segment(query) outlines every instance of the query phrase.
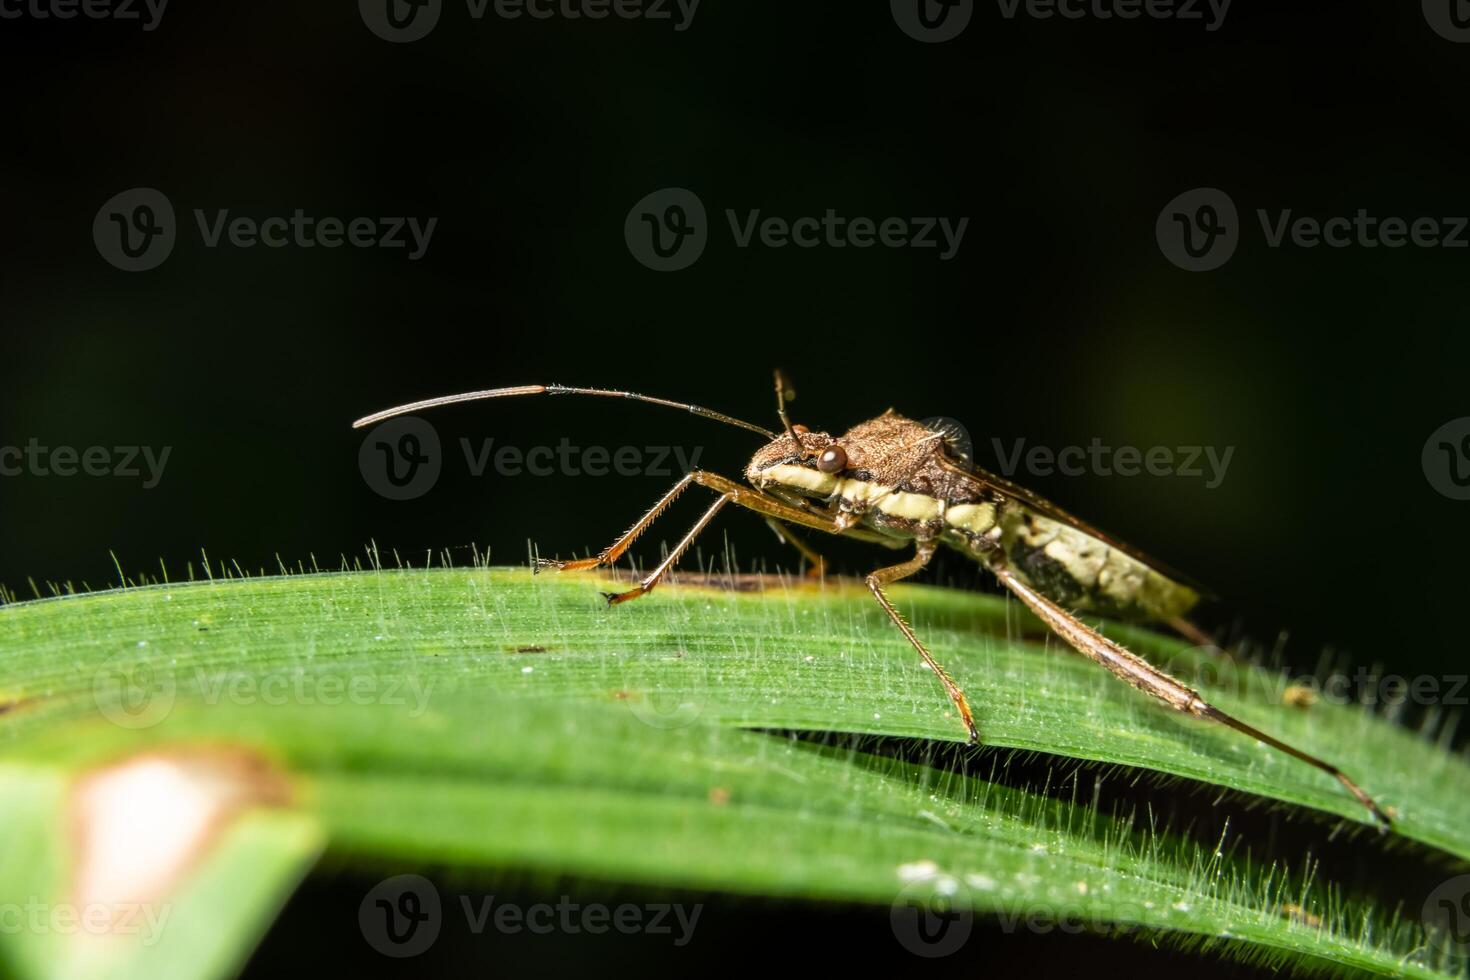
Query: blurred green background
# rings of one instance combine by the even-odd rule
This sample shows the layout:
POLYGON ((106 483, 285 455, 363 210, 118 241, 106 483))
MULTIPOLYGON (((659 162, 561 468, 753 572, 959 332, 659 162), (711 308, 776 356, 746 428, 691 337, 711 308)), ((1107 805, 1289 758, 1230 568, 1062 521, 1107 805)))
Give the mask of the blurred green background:
MULTIPOLYGON (((673 481, 670 476, 472 476, 458 444, 702 447, 701 465, 737 476, 757 442, 744 433, 659 409, 572 399, 532 399, 448 410, 430 417, 444 443, 443 473, 431 491, 409 502, 385 499, 363 478, 353 417, 402 401, 471 388, 540 382, 622 387, 697 402, 774 426, 770 368, 783 365, 796 381, 796 420, 839 431, 886 408, 965 422, 982 464, 995 465, 993 444, 1235 447, 1225 480, 1016 474, 1023 483, 1209 585, 1221 597, 1200 618, 1269 645, 1288 631, 1287 662, 1310 670, 1326 648, 1403 673, 1463 674, 1462 616, 1470 505, 1435 491, 1420 460, 1426 438, 1466 414, 1466 248, 1269 248, 1254 212, 1447 218, 1470 213, 1464 182, 1467 46, 1437 35, 1417 5, 1233 5, 1217 31, 1197 21, 1008 17, 982 3, 959 38, 939 45, 911 40, 883 4, 701 2, 687 29, 644 19, 474 19, 454 2, 424 40, 390 44, 368 31, 355 5, 263 2, 168 7, 154 31, 120 21, 19 18, 0 21, 6 124, 0 445, 171 447, 162 480, 25 474, 0 478, 0 584, 25 597, 29 579, 106 586, 124 572, 182 576, 201 551, 251 570, 360 556, 369 541, 414 559, 445 549, 467 562, 471 541, 502 563, 602 547, 673 481), (932 249, 736 248, 724 209, 778 216, 968 217, 962 248, 947 262, 932 249), (427 254, 411 262, 400 248, 206 248, 193 209, 264 219, 272 215, 437 217, 427 254), (622 230, 635 201, 670 185, 694 190, 711 216, 710 245, 689 269, 659 274, 634 261, 622 230), (1195 186, 1226 190, 1241 213, 1241 245, 1220 270, 1186 273, 1161 254, 1154 224, 1166 202, 1195 186), (92 219, 111 196, 135 186, 160 189, 178 211, 179 243, 159 268, 123 273, 99 256, 92 219)), ((729 545, 743 563, 794 561, 755 517, 731 512, 701 542, 707 560, 729 545)), ((646 560, 693 521, 699 506, 686 502, 640 544, 646 560)), ((853 573, 891 557, 844 545, 828 549, 853 573)), ((971 586, 978 576, 948 560, 932 578, 971 586)))

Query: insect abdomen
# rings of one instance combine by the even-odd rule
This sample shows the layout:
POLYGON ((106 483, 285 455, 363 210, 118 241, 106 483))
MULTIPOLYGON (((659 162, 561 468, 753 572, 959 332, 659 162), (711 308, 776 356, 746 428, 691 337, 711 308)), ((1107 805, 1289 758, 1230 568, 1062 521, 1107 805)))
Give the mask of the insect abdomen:
POLYGON ((1120 618, 1163 622, 1184 614, 1199 601, 1198 593, 1160 573, 1134 557, 1078 529, 1033 512, 1020 503, 1002 503, 999 519, 1001 546, 1011 568, 1026 578, 1034 587, 1062 605, 1120 618))

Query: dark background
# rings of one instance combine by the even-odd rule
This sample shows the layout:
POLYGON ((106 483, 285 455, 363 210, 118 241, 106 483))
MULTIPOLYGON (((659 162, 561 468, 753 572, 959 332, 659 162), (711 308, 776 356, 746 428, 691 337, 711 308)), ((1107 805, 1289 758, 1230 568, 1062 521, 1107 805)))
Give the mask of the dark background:
MULTIPOLYGON (((173 447, 161 484, 145 491, 134 478, 0 477, 0 583, 24 598, 35 582, 116 583, 111 550, 128 574, 184 576, 201 553, 252 570, 356 559, 370 541, 418 561, 432 549, 468 562, 471 541, 503 564, 524 561, 527 538, 560 555, 602 547, 671 482, 671 477, 470 477, 456 442, 704 447, 701 464, 737 477, 756 441, 745 433, 660 409, 597 401, 531 399, 447 410, 431 417, 445 443, 444 473, 431 492, 407 503, 383 499, 363 479, 352 418, 401 401, 465 389, 546 381, 622 387, 697 402, 775 426, 770 368, 784 365, 797 383, 796 420, 837 431, 885 409, 962 419, 990 465, 992 443, 1235 446, 1226 479, 1017 476, 1031 487, 1208 584, 1222 597, 1201 618, 1268 644, 1289 630, 1288 662, 1310 669, 1328 647, 1402 673, 1462 674, 1466 507, 1433 489, 1419 459, 1430 432, 1464 414, 1468 249, 1267 248, 1254 209, 1309 215, 1464 216, 1465 84, 1470 48, 1437 35, 1416 4, 1233 3, 1219 31, 1198 21, 1005 18, 987 2, 957 40, 922 45, 899 30, 886 4, 702 2, 688 30, 649 20, 474 20, 453 0, 427 39, 392 45, 369 33, 352 2, 171 4, 155 31, 118 21, 0 19, 0 78, 5 96, 0 445, 173 447), (723 209, 781 215, 969 217, 959 255, 944 263, 933 249, 735 248, 723 209), (401 249, 205 248, 192 209, 250 215, 438 217, 426 257, 410 263, 401 249), (624 218, 638 199, 669 185, 693 189, 711 214, 710 246, 690 269, 659 274, 636 263, 623 239, 624 218), (111 196, 139 185, 162 190, 179 214, 179 244, 158 269, 127 274, 104 262, 92 237, 92 219, 111 196), (1191 274, 1165 260, 1153 232, 1161 208, 1183 190, 1213 186, 1241 209, 1242 244, 1224 268, 1191 274)), ((703 542, 707 559, 728 541, 743 561, 792 562, 757 518, 729 512, 703 542)), ((695 518, 691 502, 642 542, 645 559, 695 518)), ((890 558, 843 545, 832 550, 847 572, 890 558)), ((934 578, 969 581, 951 561, 934 578)))

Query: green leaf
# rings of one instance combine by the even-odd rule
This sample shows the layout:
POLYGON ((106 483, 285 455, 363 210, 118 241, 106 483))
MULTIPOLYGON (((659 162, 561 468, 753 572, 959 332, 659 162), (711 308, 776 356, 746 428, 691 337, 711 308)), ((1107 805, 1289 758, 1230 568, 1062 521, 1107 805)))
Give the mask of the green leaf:
MULTIPOLYGON (((961 741, 964 735, 939 685, 862 590, 833 583, 757 592, 667 586, 634 604, 608 610, 592 577, 464 569, 269 578, 161 586, 23 604, 0 610, 0 716, 8 740, 0 757, 0 794, 22 802, 0 813, 0 833, 27 832, 48 843, 38 870, 0 878, 8 902, 24 880, 33 894, 63 895, 75 843, 45 833, 80 775, 146 753, 243 751, 291 782, 288 802, 251 808, 236 823, 276 820, 276 861, 227 861, 219 844, 178 888, 175 906, 210 910, 237 950, 247 950, 320 828, 331 854, 381 868, 525 869, 655 885, 893 904, 897 936, 913 901, 934 899, 998 916, 1003 926, 1037 915, 1102 929, 1138 930, 1268 963, 1452 976, 1464 963, 1364 895, 1353 896, 1274 863, 1097 812, 1092 807, 964 776, 945 760, 920 764, 743 729, 795 729, 961 741), (201 867, 262 896, 239 914, 211 905, 201 867)), ((969 695, 987 742, 1176 775, 1362 821, 1361 808, 1328 777, 1228 731, 1171 713, 1077 657, 1018 638, 1035 626, 992 597, 913 587, 894 595, 969 695)), ((1205 695, 1254 724, 1341 765, 1398 814, 1395 833, 1463 857, 1470 854, 1470 766, 1368 713, 1321 702, 1305 712, 1281 706, 1270 674, 1203 661, 1226 683, 1199 683, 1205 695)), ((44 975, 48 945, 0 933, 0 952, 24 974, 44 975)), ((1112 627, 1111 633, 1162 660, 1189 651, 1167 639, 1112 627)))

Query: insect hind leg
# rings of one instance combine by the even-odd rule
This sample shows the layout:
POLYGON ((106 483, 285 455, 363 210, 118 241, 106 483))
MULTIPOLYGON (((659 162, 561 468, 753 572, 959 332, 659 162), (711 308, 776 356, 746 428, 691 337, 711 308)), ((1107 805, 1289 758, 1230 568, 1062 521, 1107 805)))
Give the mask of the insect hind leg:
POLYGON ((1075 650, 1095 662, 1126 682, 1183 713, 1217 722, 1330 774, 1362 804, 1385 832, 1392 825, 1389 816, 1357 783, 1336 767, 1252 727, 1208 703, 1194 690, 1125 648, 1101 635, 1021 580, 1007 567, 995 561, 990 568, 998 579, 1059 637, 1075 650))

